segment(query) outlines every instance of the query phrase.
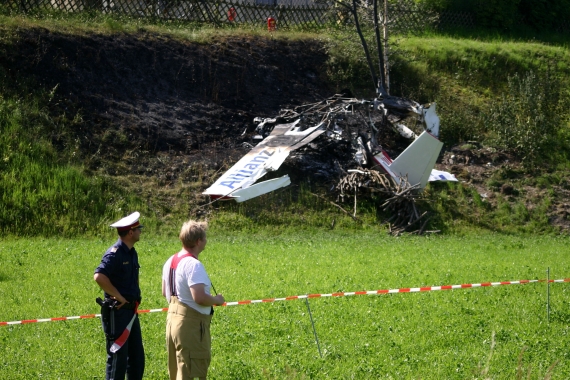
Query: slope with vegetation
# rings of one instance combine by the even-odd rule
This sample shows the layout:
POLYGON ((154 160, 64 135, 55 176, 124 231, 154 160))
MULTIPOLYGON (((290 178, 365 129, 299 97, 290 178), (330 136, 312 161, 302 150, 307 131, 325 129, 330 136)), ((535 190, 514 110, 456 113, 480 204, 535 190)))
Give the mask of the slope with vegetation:
MULTIPOLYGON (((159 23, 89 14, 68 15, 46 14, 31 16, 5 14, 0 17, 0 190, 3 206, 0 211, 0 233, 22 235, 99 234, 110 221, 134 209, 142 212, 149 227, 166 231, 188 216, 212 218, 231 228, 253 228, 257 225, 376 228, 386 215, 378 214, 374 197, 358 204, 359 225, 325 199, 330 183, 317 183, 300 170, 293 187, 242 204, 212 203, 200 194, 213 180, 249 149, 255 116, 273 117, 280 108, 320 100, 348 87, 356 96, 374 97, 360 43, 352 28, 330 27, 309 31, 281 31, 271 34, 253 27, 211 29, 191 24, 159 23)), ((432 228, 451 232, 471 227, 496 230, 557 232, 568 227, 570 207, 568 142, 570 53, 566 42, 523 41, 481 36, 422 35, 392 37, 391 93, 424 102, 437 101, 445 147, 437 166, 453 172, 462 180, 457 184, 431 184, 424 207, 432 211, 432 228)))

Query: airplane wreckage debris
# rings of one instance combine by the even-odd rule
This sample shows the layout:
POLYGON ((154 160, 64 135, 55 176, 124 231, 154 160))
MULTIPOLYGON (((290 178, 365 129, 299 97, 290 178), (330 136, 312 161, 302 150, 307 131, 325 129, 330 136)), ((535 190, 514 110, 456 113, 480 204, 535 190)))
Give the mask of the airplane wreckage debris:
POLYGON ((390 234, 438 232, 425 230, 429 218, 426 212, 421 213, 416 203, 423 199, 423 189, 429 181, 457 181, 452 174, 433 169, 443 144, 439 139, 439 118, 436 113, 436 103, 423 105, 411 100, 387 94, 383 71, 383 60, 378 29, 378 18, 374 18, 380 66, 380 76, 375 76, 368 50, 360 29, 356 10, 358 3, 354 0, 351 5, 345 5, 351 12, 366 55, 372 78, 378 97, 371 100, 353 98, 346 94, 338 94, 319 102, 281 110, 278 116, 271 118, 255 118, 256 127, 254 140, 262 140, 211 186, 203 192, 213 200, 233 199, 239 203, 289 185, 291 181, 288 175, 265 181, 257 182, 263 175, 277 170, 294 150, 297 156, 307 153, 307 147, 318 146, 324 139, 330 142, 349 142, 352 158, 343 162, 335 162, 343 176, 333 188, 341 201, 349 197, 354 199, 354 213, 350 213, 336 203, 332 203, 356 220, 356 205, 358 196, 382 195, 383 202, 380 208, 391 215, 384 223, 388 223, 390 234), (412 141, 394 160, 377 140, 392 130, 412 141))
POLYGON ((289 185, 291 181, 288 175, 266 181, 256 182, 265 174, 277 170, 292 152, 320 139, 350 141, 353 159, 343 165, 337 162, 344 175, 334 187, 341 200, 348 197, 354 198, 355 206, 352 215, 337 204, 334 204, 355 219, 357 194, 381 194, 387 199, 381 206, 382 210, 391 212, 392 216, 388 221, 391 233, 398 234, 417 227, 417 233, 423 233, 427 222, 426 213, 420 213, 416 204, 422 197, 422 190, 429 181, 457 181, 453 175, 433 169, 443 144, 438 140, 439 120, 435 112, 435 103, 424 107, 411 100, 389 96, 372 100, 364 100, 336 95, 321 102, 300 106, 293 109, 283 109, 276 118, 256 118, 256 139, 261 141, 202 194, 208 194, 212 199, 231 199, 242 202, 289 185), (397 131, 400 135, 413 140, 404 151, 393 160, 377 141, 376 137, 388 128, 397 131), (422 126, 423 131, 418 135, 413 131, 422 126))

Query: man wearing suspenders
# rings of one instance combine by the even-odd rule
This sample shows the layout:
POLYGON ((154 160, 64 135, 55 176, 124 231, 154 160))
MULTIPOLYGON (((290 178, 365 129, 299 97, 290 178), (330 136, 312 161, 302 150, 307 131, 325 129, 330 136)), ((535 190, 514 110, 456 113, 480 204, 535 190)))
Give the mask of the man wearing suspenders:
POLYGON ((195 378, 206 379, 211 359, 211 347, 210 324, 213 313, 213 305, 223 305, 226 299, 220 294, 212 296, 210 291, 212 285, 203 265, 199 260, 199 255, 204 249, 207 243, 206 235, 207 223, 190 220, 183 224, 179 237, 183 246, 182 250, 168 259, 163 268, 162 283, 162 293, 169 303, 166 330, 166 339, 168 355, 168 365, 170 380, 186 380, 195 378))
POLYGON ((141 299, 141 291, 139 285, 139 268, 138 255, 134 247, 135 243, 139 241, 142 227, 139 222, 140 212, 136 212, 110 225, 118 230, 119 238, 115 244, 106 251, 99 265, 95 270, 94 279, 104 292, 104 300, 97 298, 97 302, 101 307, 101 315, 102 325, 106 338, 107 361, 106 368, 106 380, 123 380, 126 373, 129 380, 140 380, 143 376, 145 364, 145 358, 140 325, 137 313, 137 309, 141 299))

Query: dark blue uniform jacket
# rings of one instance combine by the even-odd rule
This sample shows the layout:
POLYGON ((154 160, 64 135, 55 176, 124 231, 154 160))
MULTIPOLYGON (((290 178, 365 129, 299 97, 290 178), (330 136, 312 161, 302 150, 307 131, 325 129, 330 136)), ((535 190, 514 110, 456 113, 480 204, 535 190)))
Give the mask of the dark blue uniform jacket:
MULTIPOLYGON (((138 260, 138 255, 134 247, 130 250, 127 245, 119 239, 116 243, 106 251, 99 266, 95 269, 95 273, 100 273, 106 275, 124 298, 125 297, 129 302, 140 300, 141 294, 139 283, 139 270, 140 266, 138 260)), ((107 299, 109 295, 105 293, 107 299)))

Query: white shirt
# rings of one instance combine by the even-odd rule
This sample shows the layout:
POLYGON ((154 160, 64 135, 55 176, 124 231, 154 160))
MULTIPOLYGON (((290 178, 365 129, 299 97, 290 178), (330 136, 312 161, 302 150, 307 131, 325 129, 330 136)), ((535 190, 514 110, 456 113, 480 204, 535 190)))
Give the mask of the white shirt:
MULTIPOLYGON (((178 294, 178 298, 181 302, 203 314, 209 315, 211 310, 211 306, 203 306, 198 304, 193 300, 190 287, 197 284, 205 284, 204 291, 210 295, 211 282, 202 263, 191 255, 182 259, 179 263, 175 273, 175 279, 174 283, 178 294)), ((170 284, 170 267, 172 260, 171 256, 163 266, 162 279, 165 284, 165 293, 167 302, 170 302, 171 293, 170 284)), ((180 256, 187 253, 184 249, 175 255, 180 256)))

